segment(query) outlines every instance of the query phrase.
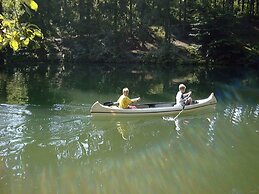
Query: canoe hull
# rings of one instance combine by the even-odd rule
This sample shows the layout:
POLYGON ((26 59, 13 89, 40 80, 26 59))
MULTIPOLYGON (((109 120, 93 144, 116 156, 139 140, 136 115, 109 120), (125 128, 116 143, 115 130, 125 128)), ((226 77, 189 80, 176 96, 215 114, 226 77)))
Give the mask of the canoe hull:
POLYGON ((205 99, 197 100, 197 103, 191 105, 185 106, 183 112, 182 110, 184 108, 180 105, 175 105, 168 103, 158 103, 150 104, 153 106, 146 107, 142 105, 138 105, 136 106, 141 108, 131 109, 122 109, 115 106, 110 106, 112 107, 102 105, 98 101, 93 104, 90 111, 93 116, 157 116, 166 116, 177 115, 181 110, 183 114, 193 114, 194 112, 199 113, 206 111, 209 107, 209 109, 214 108, 217 102, 216 98, 215 97, 213 92, 209 97, 205 99))

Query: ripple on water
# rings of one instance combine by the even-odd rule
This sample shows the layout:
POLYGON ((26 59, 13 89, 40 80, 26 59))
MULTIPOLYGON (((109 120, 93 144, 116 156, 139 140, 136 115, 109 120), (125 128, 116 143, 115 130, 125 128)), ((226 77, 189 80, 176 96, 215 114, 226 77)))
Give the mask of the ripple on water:
POLYGON ((23 131, 26 130, 26 117, 31 115, 30 111, 26 110, 27 106, 15 105, 10 105, 4 104, 6 105, 0 105, 0 118, 1 116, 0 125, 0 140, 1 144, 0 149, 0 155, 7 155, 18 152, 24 147, 24 145, 28 143, 28 139, 24 138, 24 136, 23 131))
POLYGON ((0 156, 5 157, 4 162, 7 168, 13 169, 15 171, 20 168, 17 164, 17 160, 25 148, 29 144, 46 149, 53 147, 58 150, 64 150, 57 153, 57 158, 62 152, 61 156, 66 154, 71 158, 78 158, 82 156, 82 152, 88 146, 81 146, 79 138, 80 136, 90 123, 89 122, 90 118, 87 116, 88 110, 86 105, 74 105, 56 104, 51 107, 28 105, 16 105, 0 104, 0 156))
POLYGON ((243 107, 241 106, 239 106, 233 109, 232 119, 232 123, 236 125, 237 125, 242 121, 243 107))
POLYGON ((255 109, 254 113, 254 117, 257 118, 259 114, 259 104, 258 104, 255 109))
POLYGON ((26 115, 32 115, 32 113, 28 110, 27 109, 28 105, 14 105, 4 104, 0 104, 0 114, 11 114, 26 115))

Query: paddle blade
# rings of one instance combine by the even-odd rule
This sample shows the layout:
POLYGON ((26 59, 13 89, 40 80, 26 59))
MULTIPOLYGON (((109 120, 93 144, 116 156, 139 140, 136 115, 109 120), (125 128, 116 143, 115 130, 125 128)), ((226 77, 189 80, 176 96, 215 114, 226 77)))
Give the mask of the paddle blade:
POLYGON ((103 105, 107 106, 118 105, 120 103, 116 102, 108 101, 109 102, 104 102, 103 105))
POLYGON ((110 101, 108 102, 104 102, 103 105, 108 106, 112 106, 114 103, 110 101))

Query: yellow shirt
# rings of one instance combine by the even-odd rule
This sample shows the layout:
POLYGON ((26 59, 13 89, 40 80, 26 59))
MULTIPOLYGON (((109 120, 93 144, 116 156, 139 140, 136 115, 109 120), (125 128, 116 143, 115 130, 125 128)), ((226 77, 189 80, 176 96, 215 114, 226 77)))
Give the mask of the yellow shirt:
POLYGON ((119 99, 117 101, 119 104, 119 108, 128 108, 128 105, 132 103, 132 100, 128 97, 124 95, 121 95, 119 99))

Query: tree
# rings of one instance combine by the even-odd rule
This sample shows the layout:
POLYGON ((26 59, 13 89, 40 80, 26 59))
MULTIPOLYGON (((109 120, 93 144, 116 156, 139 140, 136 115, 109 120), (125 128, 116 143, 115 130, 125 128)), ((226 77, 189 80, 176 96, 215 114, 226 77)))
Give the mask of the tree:
POLYGON ((24 9, 29 8, 32 10, 37 11, 38 7, 37 3, 33 0, 22 0, 12 1, 2 0, 0 3, 1 3, 0 10, 0 25, 0 51, 2 50, 9 45, 15 53, 15 51, 17 51, 23 47, 27 47, 28 46, 30 42, 36 42, 36 38, 42 38, 43 36, 40 29, 35 25, 33 24, 27 23, 23 23, 21 20, 23 14, 26 13, 24 9))

